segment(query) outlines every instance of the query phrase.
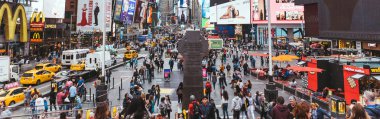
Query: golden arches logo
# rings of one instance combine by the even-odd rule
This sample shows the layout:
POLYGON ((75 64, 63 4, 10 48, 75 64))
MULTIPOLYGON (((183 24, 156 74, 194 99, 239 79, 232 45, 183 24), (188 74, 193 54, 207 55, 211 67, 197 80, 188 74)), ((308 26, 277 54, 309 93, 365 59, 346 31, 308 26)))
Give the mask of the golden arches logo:
POLYGON ((25 10, 23 6, 19 4, 16 7, 13 14, 13 12, 12 9, 8 3, 3 3, 0 8, 0 25, 3 20, 3 16, 4 18, 5 17, 4 21, 5 27, 5 36, 6 40, 14 40, 15 36, 17 21, 18 18, 20 18, 20 37, 19 41, 22 42, 27 42, 28 38, 27 37, 27 20, 25 10), (6 13, 5 16, 4 15, 4 13, 6 13))
POLYGON ((39 22, 44 23, 45 21, 45 17, 43 13, 44 12, 33 12, 31 18, 30 19, 30 23, 37 22, 39 22))
POLYGON ((34 39, 41 39, 41 37, 40 33, 36 32, 35 32, 32 37, 34 39))

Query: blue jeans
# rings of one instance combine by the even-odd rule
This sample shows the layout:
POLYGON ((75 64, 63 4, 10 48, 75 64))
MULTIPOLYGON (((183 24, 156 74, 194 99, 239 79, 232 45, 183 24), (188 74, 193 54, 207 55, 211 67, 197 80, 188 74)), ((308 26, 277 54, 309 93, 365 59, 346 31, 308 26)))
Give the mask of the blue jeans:
POLYGON ((222 103, 223 114, 223 118, 226 119, 227 116, 227 119, 229 118, 228 113, 228 103, 224 103, 223 105, 222 103))

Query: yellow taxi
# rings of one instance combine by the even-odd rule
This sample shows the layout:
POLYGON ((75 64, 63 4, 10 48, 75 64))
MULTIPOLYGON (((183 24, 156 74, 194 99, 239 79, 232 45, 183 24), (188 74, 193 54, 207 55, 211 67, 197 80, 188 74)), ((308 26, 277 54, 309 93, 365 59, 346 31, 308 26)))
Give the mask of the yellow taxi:
POLYGON ((40 63, 42 64, 37 64, 34 69, 37 70, 43 69, 51 72, 59 72, 60 71, 62 67, 60 65, 49 63, 40 63))
POLYGON ((83 71, 85 68, 85 61, 82 61, 78 62, 78 64, 74 64, 70 66, 70 70, 77 71, 83 71))
MULTIPOLYGON (((15 87, 17 88, 13 88, 6 90, 0 90, 0 102, 4 102, 5 105, 8 106, 24 101, 25 97, 24 90, 28 88, 24 87, 15 87)), ((32 87, 31 92, 32 95, 34 91, 34 90, 32 87)))
POLYGON ((134 50, 127 50, 124 54, 124 59, 123 57, 124 61, 129 60, 133 58, 137 58, 138 56, 138 52, 134 50))
POLYGON ((24 85, 38 85, 44 82, 50 81, 55 74, 55 73, 45 70, 31 70, 26 72, 21 76, 20 81, 20 83, 24 85))

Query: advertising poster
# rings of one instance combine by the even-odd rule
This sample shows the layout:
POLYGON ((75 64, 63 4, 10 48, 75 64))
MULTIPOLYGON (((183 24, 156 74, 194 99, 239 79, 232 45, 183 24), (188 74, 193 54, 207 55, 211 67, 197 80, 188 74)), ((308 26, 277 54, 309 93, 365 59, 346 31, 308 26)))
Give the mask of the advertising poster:
POLYGON ((127 24, 132 24, 133 22, 134 15, 136 6, 136 0, 129 0, 129 5, 127 13, 126 20, 127 24))
POLYGON ((244 12, 246 11, 250 11, 250 0, 238 0, 240 1, 235 1, 226 3, 219 5, 217 5, 217 23, 220 24, 250 24, 250 12, 244 12))
POLYGON ((123 4, 121 12, 121 14, 120 18, 122 22, 126 22, 127 21, 127 17, 128 13, 127 14, 129 5, 129 0, 123 0, 123 4))
POLYGON ((134 23, 140 23, 141 19, 140 14, 142 8, 141 3, 142 5, 142 1, 138 0, 136 0, 136 4, 135 8, 136 6, 134 18, 134 23))
POLYGON ((43 12, 45 16, 45 18, 64 18, 65 16, 65 5, 66 0, 44 0, 43 11, 43 12))
MULTIPOLYGON (((303 6, 298 6, 294 4, 294 0, 270 0, 271 16, 271 22, 275 24, 301 24, 304 19, 304 10, 303 6)), ((266 0, 251 0, 251 19, 252 23, 257 24, 265 24, 267 23, 268 15, 267 13, 265 4, 266 0)))
POLYGON ((120 21, 121 11, 122 13, 123 0, 117 0, 116 2, 116 6, 114 16, 114 20, 116 21, 120 21))
POLYGON ((111 0, 79 0, 78 3, 77 23, 77 31, 86 32, 93 32, 94 30, 98 30, 103 31, 103 28, 106 27, 106 31, 110 31, 111 17, 111 13, 112 5, 111 0), (106 15, 106 16, 103 15, 107 14, 106 15))
POLYGON ((179 12, 178 17, 179 19, 179 23, 182 24, 186 24, 187 22, 188 13, 188 9, 186 8, 180 8, 178 10, 179 12))
POLYGON ((222 49, 223 47, 223 40, 221 39, 210 39, 209 37, 208 41, 209 45, 209 49, 222 49))
POLYGON ((188 6, 187 2, 188 4, 188 0, 179 0, 178 4, 179 2, 179 7, 182 8, 187 8, 188 6))

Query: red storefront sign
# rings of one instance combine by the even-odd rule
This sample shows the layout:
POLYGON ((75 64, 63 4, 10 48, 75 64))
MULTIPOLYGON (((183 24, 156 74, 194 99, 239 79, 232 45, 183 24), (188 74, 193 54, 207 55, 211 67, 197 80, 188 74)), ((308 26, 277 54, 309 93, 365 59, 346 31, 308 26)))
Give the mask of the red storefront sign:
POLYGON ((359 83, 358 79, 355 79, 353 83, 351 75, 352 76, 356 74, 361 74, 368 75, 370 74, 369 69, 366 69, 354 66, 348 65, 344 65, 343 68, 343 74, 344 88, 344 92, 346 103, 349 104, 352 99, 359 100, 360 100, 359 83))

